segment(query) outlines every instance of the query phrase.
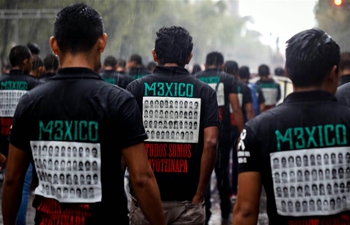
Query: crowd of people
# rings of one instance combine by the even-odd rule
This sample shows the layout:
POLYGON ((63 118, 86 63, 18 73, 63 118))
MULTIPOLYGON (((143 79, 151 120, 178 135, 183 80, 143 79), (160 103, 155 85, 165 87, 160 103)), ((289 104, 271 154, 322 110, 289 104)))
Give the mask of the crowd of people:
POLYGON ((26 212, 30 194, 34 191, 35 197, 32 204, 36 211, 35 224, 99 224, 112 220, 119 224, 208 224, 211 216, 211 173, 215 172, 220 200, 221 224, 257 224, 260 194, 263 186, 266 192, 269 224, 350 224, 350 120, 347 116, 350 104, 349 91, 350 53, 341 53, 338 45, 326 32, 315 28, 297 33, 287 41, 285 70, 279 66, 272 75, 267 64, 258 66, 258 79, 252 82, 249 66, 240 66, 234 60, 225 60, 222 53, 215 51, 208 53, 203 64, 194 64, 190 72, 185 67, 191 62, 194 39, 185 28, 176 26, 159 28, 152 53, 154 61, 145 66, 140 55, 134 54, 128 60, 107 56, 101 65, 101 56, 107 45, 107 35, 104 31, 102 17, 92 8, 82 3, 66 6, 59 12, 54 24, 54 35, 49 39, 52 53, 40 59, 40 47, 32 43, 12 47, 9 56, 10 66, 4 66, 0 82, 0 166, 5 175, 2 198, 2 212, 5 225, 26 224, 26 212), (289 77, 293 85, 294 91, 285 98, 279 82, 273 75, 289 77), (125 176, 128 184, 125 188, 125 176))

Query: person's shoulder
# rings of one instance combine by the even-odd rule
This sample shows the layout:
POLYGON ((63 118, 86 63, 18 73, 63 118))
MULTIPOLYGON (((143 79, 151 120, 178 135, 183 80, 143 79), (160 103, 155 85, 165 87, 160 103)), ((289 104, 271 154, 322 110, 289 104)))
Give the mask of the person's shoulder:
POLYGON ((339 87, 338 88, 336 92, 335 97, 337 98, 338 102, 346 106, 350 106, 350 97, 349 99, 350 93, 350 83, 346 83, 339 87))

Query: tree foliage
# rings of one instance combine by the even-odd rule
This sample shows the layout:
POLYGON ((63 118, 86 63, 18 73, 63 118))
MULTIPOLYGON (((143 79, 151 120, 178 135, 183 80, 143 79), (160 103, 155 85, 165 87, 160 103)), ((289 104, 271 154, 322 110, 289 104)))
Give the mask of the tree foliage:
MULTIPOLYGON (((132 54, 137 53, 144 57, 144 63, 152 60, 151 50, 154 46, 155 33, 160 27, 174 25, 186 27, 192 35, 195 44, 193 52, 193 63, 204 63, 206 54, 210 51, 221 51, 228 60, 234 60, 246 65, 255 65, 254 62, 262 62, 269 63, 271 55, 270 48, 261 44, 259 33, 245 29, 245 24, 251 20, 247 17, 241 17, 230 12, 224 1, 215 2, 210 0, 195 1, 145 0, 140 1, 134 0, 86 0, 85 2, 95 8, 104 19, 106 33, 108 34, 108 44, 104 56, 111 55, 127 59, 132 54)), ((25 44, 29 42, 36 42, 41 48, 43 57, 50 52, 48 40, 52 34, 54 18, 49 19, 0 20, 0 30, 4 39, 8 36, 8 43, 2 42, 0 46, 6 53, 5 59, 10 48, 16 44, 25 44)), ((49 1, 39 0, 0 0, 0 9, 60 9, 73 2, 71 0, 49 1)))
POLYGON ((342 51, 350 51, 350 38, 349 40, 350 32, 350 16, 349 11, 350 7, 347 3, 341 6, 336 6, 333 4, 333 0, 319 0, 319 1, 315 8, 315 13, 316 19, 318 23, 318 27, 326 32, 333 37, 333 38, 339 45, 342 51))

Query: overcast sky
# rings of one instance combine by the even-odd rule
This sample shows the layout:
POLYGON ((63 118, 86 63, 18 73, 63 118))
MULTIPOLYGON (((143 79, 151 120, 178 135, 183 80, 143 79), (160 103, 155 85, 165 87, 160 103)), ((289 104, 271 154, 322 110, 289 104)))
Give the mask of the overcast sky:
POLYGON ((317 26, 314 14, 314 8, 317 0, 239 0, 239 11, 242 16, 252 16, 254 19, 254 24, 250 24, 248 28, 260 31, 263 35, 262 42, 269 44, 273 47, 275 47, 275 43, 276 37, 280 37, 279 46, 282 52, 284 52, 286 39, 287 40, 297 32, 317 26))

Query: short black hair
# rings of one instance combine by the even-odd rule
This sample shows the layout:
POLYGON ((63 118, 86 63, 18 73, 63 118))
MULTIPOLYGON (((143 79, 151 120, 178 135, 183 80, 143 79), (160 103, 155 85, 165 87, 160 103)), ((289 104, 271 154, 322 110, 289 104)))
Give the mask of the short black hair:
POLYGON ((239 71, 239 67, 237 62, 235 61, 226 61, 224 65, 224 72, 225 72, 232 75, 237 75, 239 71))
POLYGON ((98 39, 104 32, 104 28, 103 21, 101 17, 97 12, 97 11, 83 3, 77 3, 68 6, 61 10, 57 15, 54 25, 54 36, 61 51, 64 52, 68 51, 72 54, 79 52, 88 52, 94 46, 98 39))
POLYGON ((124 59, 120 58, 118 59, 117 59, 116 63, 117 67, 125 67, 126 65, 126 61, 124 59))
POLYGON ((241 66, 243 67, 240 67, 239 71, 239 75, 241 79, 250 79, 250 72, 249 67, 245 66, 241 66))
POLYGON ((202 69, 200 65, 198 64, 194 64, 192 70, 192 75, 196 74, 197 73, 202 71, 202 69))
POLYGON ((29 48, 25 46, 19 45, 18 45, 14 47, 10 50, 9 58, 10 64, 11 62, 12 67, 21 66, 22 62, 26 59, 32 58, 31 57, 31 52, 29 48))
POLYGON ((157 55, 159 64, 163 65, 166 63, 174 63, 182 67, 186 65, 186 62, 192 51, 193 47, 192 37, 188 31, 184 27, 172 26, 170 27, 164 27, 160 29, 156 34, 155 47, 155 51, 157 55))
POLYGON ((43 61, 42 60, 39 56, 34 56, 33 58, 32 65, 32 69, 33 71, 38 69, 39 67, 43 67, 44 65, 43 61))
POLYGON ((342 52, 341 55, 339 67, 340 70, 342 71, 346 69, 348 69, 349 71, 350 67, 350 52, 342 52))
POLYGON ((40 54, 40 50, 39 46, 35 43, 29 43, 31 42, 27 43, 27 47, 30 49, 31 53, 36 55, 40 54))
POLYGON ((268 77, 266 76, 270 75, 270 71, 269 66, 268 66, 264 64, 263 64, 259 66, 258 69, 258 75, 262 77, 268 77))
POLYGON ((50 54, 46 56, 43 61, 45 69, 48 71, 54 70, 54 71, 58 69, 59 65, 59 60, 57 56, 53 54, 50 54))
POLYGON ((329 72, 334 66, 338 66, 340 61, 340 49, 337 43, 325 32, 317 28, 305 30, 296 34, 285 43, 287 43, 286 54, 286 70, 295 87, 307 87, 321 84, 329 72))
POLYGON ((116 58, 112 56, 109 56, 105 58, 104 62, 104 66, 107 66, 116 67, 117 62, 116 58))
POLYGON ((274 74, 277 76, 284 76, 285 74, 285 72, 283 68, 281 67, 277 67, 276 69, 275 67, 274 74))
POLYGON ((220 67, 224 62, 224 58, 222 54, 218 52, 211 52, 207 54, 206 59, 206 64, 207 66, 211 66, 220 67))
POLYGON ((141 56, 137 54, 133 54, 133 56, 132 54, 129 60, 130 61, 137 63, 136 64, 136 65, 140 65, 141 67, 142 63, 142 57, 141 56))
POLYGON ((152 71, 154 70, 157 65, 155 62, 149 62, 147 66, 147 70, 152 71))

